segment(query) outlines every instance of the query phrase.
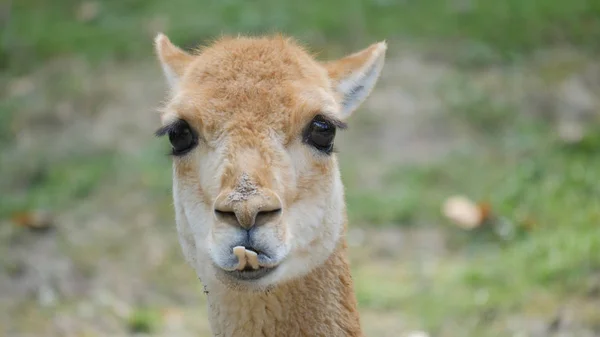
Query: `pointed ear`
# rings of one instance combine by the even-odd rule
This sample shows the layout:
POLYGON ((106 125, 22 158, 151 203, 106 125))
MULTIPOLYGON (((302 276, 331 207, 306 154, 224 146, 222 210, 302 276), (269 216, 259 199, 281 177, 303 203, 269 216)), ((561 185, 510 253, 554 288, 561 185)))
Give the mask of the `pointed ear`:
POLYGON ((363 50, 338 60, 326 63, 325 66, 332 81, 335 89, 341 97, 341 110, 342 118, 347 118, 366 98, 370 93, 374 86, 379 76, 384 63, 387 46, 386 42, 381 42, 372 45, 363 50))
POLYGON ((155 49, 168 82, 171 87, 175 86, 187 67, 193 61, 193 56, 187 53, 171 43, 167 36, 159 32, 155 39, 155 49))

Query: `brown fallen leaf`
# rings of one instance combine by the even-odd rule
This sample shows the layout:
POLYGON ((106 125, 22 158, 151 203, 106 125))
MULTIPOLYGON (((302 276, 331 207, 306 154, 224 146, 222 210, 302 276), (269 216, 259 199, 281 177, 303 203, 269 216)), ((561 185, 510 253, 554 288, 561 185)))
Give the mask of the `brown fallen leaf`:
POLYGON ((492 207, 490 203, 488 202, 480 202, 479 201, 478 206, 482 215, 482 222, 484 222, 488 220, 492 217, 492 207))
POLYGON ((36 231, 46 231, 53 228, 54 221, 51 213, 45 210, 35 210, 31 211, 27 211, 15 213, 11 218, 12 222, 19 226, 25 227, 31 230, 36 231))
POLYGON ((486 204, 479 205, 468 198, 460 195, 456 195, 449 198, 445 201, 442 207, 442 214, 455 224, 461 228, 470 230, 480 226, 490 214, 490 206, 486 204))

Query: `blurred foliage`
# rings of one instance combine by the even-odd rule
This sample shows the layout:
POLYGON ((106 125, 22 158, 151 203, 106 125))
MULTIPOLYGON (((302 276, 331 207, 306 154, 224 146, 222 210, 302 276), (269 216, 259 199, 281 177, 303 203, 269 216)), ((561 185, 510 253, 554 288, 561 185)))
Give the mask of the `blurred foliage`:
POLYGON ((154 333, 161 319, 159 313, 154 310, 141 308, 134 311, 129 318, 129 322, 128 323, 130 331, 135 334, 149 334, 154 333))
MULTIPOLYGON (((600 188, 596 182, 600 177, 593 168, 600 165, 600 157, 589 152, 590 148, 600 148, 600 142, 593 132, 579 144, 565 145, 551 135, 549 129, 546 134, 537 131, 517 129, 531 136, 531 132, 537 132, 536 141, 531 144, 524 143, 521 148, 516 148, 513 143, 490 146, 485 152, 476 150, 469 153, 457 154, 440 162, 429 165, 414 165, 391 167, 384 180, 385 184, 377 186, 376 190, 361 189, 349 178, 349 212, 353 220, 380 223, 405 223, 418 217, 424 222, 440 222, 439 208, 445 198, 459 191, 480 200, 490 202, 499 214, 510 214, 513 221, 519 222, 531 217, 548 229, 567 225, 588 227, 600 221, 600 209, 596 206, 600 196, 600 188)), ((512 133, 504 137, 519 137, 512 133)))
POLYGON ((13 69, 22 69, 49 58, 66 54, 80 54, 99 61, 107 57, 135 59, 151 54, 150 42, 157 31, 165 31, 179 44, 194 48, 199 41, 205 41, 221 34, 284 32, 298 37, 319 49, 341 44, 346 50, 376 40, 401 38, 422 39, 444 44, 449 48, 457 45, 471 57, 488 57, 490 53, 510 58, 539 48, 566 45, 591 50, 598 50, 600 38, 600 2, 591 0, 558 1, 513 0, 497 1, 475 0, 433 0, 411 1, 376 0, 293 1, 263 0, 239 1, 206 1, 176 0, 172 1, 140 0, 119 0, 93 1, 60 0, 55 1, 28 0, 12 2, 12 7, 4 6, 5 27, 0 42, 2 64, 13 69))
MULTIPOLYGON (((355 267, 356 292, 362 307, 383 311, 400 307, 433 335, 446 330, 448 321, 465 322, 475 337, 496 336, 495 323, 525 310, 546 315, 568 297, 586 297, 587 281, 600 272, 600 247, 599 168, 600 128, 594 125, 581 141, 568 144, 558 138, 547 116, 528 116, 519 107, 499 101, 492 90, 482 91, 470 84, 469 73, 441 88, 456 91, 458 99, 448 101, 447 126, 458 125, 471 144, 449 157, 426 163, 387 166, 379 184, 365 187, 352 164, 341 159, 351 226, 367 225, 419 226, 448 223, 440 216, 440 206, 447 196, 460 192, 490 204, 492 211, 516 226, 529 222, 536 225, 506 242, 484 230, 464 233, 452 227, 446 228, 461 254, 444 256, 434 272, 424 275, 405 268, 378 269, 375 260, 355 267)), ((74 1, 13 0, 10 6, 0 3, 0 80, 13 75, 22 75, 45 65, 51 59, 74 55, 92 63, 146 60, 152 57, 151 41, 156 32, 164 31, 177 43, 190 49, 223 33, 260 33, 282 31, 298 37, 314 50, 334 54, 353 50, 378 39, 422 41, 462 58, 464 64, 472 65, 499 60, 522 61, 543 48, 568 47, 596 55, 600 50, 600 0, 504 0, 411 0, 281 1, 273 0, 175 1, 140 0, 74 1)), ((171 216, 169 160, 156 142, 132 156, 105 151, 84 151, 56 158, 43 152, 9 153, 12 138, 19 135, 11 120, 17 110, 32 109, 26 99, 3 98, 0 107, 0 175, 10 178, 0 181, 1 202, 0 219, 22 210, 51 208, 59 213, 105 187, 137 188, 157 197, 157 211, 171 216)), ((86 80, 58 73, 43 84, 47 101, 69 99, 80 104, 75 109, 89 113, 110 97, 101 92, 81 92, 86 80)), ((125 322, 132 332, 153 333, 160 318, 153 309, 137 309, 125 322)), ((579 64, 538 70, 540 76, 554 79, 569 76, 579 64)), ((92 265, 107 250, 102 245, 75 257, 92 265)), ((153 282, 171 289, 172 264, 166 264, 153 282)), ((465 335, 463 329, 453 335, 465 335)))
POLYGON ((9 186, 1 186, 6 191, 11 191, 11 198, 4 199, 0 206, 0 218, 5 218, 17 211, 40 208, 45 209, 53 209, 65 207, 68 203, 85 198, 97 188, 101 182, 114 167, 114 157, 109 154, 92 153, 87 156, 78 156, 59 162, 37 164, 29 170, 22 170, 18 172, 8 172, 13 167, 5 166, 0 171, 13 177, 12 181, 5 181, 9 186))

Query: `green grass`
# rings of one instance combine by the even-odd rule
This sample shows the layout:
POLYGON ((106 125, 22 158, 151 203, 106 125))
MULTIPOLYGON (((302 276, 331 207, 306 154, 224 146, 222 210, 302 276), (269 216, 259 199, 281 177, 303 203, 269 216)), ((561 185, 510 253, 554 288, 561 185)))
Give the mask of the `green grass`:
POLYGON ((0 172, 10 177, 10 181, 6 181, 1 185, 4 195, 10 195, 10 199, 5 197, 0 205, 0 218, 6 218, 15 212, 19 212, 38 209, 60 209, 75 201, 84 199, 96 190, 102 182, 107 180, 109 174, 114 168, 114 156, 107 154, 99 154, 95 153, 87 156, 78 156, 59 162, 50 163, 42 162, 26 167, 13 167, 5 166, 0 172))
MULTIPOLYGON (((573 301, 595 303, 595 299, 588 295, 593 289, 590 281, 600 270, 600 261, 595 253, 600 247, 599 229, 589 225, 588 228, 551 230, 543 229, 524 239, 503 247, 499 250, 481 250, 469 257, 447 256, 441 260, 433 273, 422 276, 417 267, 396 264, 393 268, 372 269, 361 267, 354 268, 359 302, 363 307, 386 311, 399 309, 405 315, 417 321, 418 325, 435 335, 446 336, 478 336, 507 335, 508 319, 516 317, 544 319, 549 324, 560 309, 573 301), (468 324, 455 331, 448 330, 447 322, 461 322, 468 324), (474 322, 475 326, 469 327, 470 322, 474 322)), ((596 325, 600 323, 600 318, 597 313, 590 318, 596 325)), ((581 323, 579 316, 575 322, 581 323)))
POLYGON ((128 321, 129 330, 135 334, 149 334, 154 333, 158 326, 160 321, 160 314, 153 310, 149 309, 139 309, 133 312, 128 321))
POLYGON ((511 57, 543 47, 558 45, 574 46, 589 50, 598 50, 600 38, 600 2, 589 0, 558 1, 510 0, 499 2, 481 0, 461 1, 435 0, 413 1, 365 0, 305 2, 269 0, 241 1, 205 1, 177 0, 169 2, 159 1, 114 0, 98 1, 98 6, 88 20, 78 19, 78 12, 82 2, 71 0, 52 1, 31 0, 27 1, 12 1, 12 7, 0 45, 4 66, 15 70, 28 68, 46 59, 67 54, 79 54, 91 59, 120 58, 134 59, 151 56, 151 40, 156 31, 163 30, 179 44, 189 47, 222 34, 283 32, 297 36, 319 49, 328 46, 344 46, 344 49, 355 48, 375 40, 403 38, 420 39, 448 46, 462 45, 460 53, 470 57, 486 57, 497 54, 503 57, 511 57))
MULTIPOLYGON (((126 185, 151 191, 155 194, 156 198, 164 201, 164 197, 170 195, 171 185, 169 159, 166 154, 166 146, 156 139, 149 138, 153 141, 135 156, 123 156, 114 151, 105 150, 101 151, 95 150, 84 153, 75 154, 57 159, 49 157, 42 153, 32 154, 37 157, 33 160, 24 161, 20 157, 9 165, 0 167, 0 174, 9 177, 0 182, 0 191, 5 195, 11 195, 0 202, 0 219, 9 217, 14 213, 39 209, 58 210, 68 208, 70 204, 77 203, 85 200, 91 195, 111 186, 122 186, 126 185)), ((171 205, 167 203, 155 210, 167 209, 170 214, 171 205)))

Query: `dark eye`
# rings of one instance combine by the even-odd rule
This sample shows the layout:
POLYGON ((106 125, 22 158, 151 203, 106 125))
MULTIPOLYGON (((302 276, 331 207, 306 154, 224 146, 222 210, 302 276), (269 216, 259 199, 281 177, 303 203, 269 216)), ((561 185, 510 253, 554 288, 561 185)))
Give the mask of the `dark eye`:
POLYGON ((172 154, 176 156, 180 156, 185 154, 195 147, 198 143, 198 138, 196 134, 185 120, 179 120, 174 123, 160 129, 155 133, 159 136, 167 134, 172 147, 172 154))
POLYGON ((333 141, 335 137, 336 128, 333 124, 322 117, 316 116, 307 127, 304 133, 304 140, 306 143, 327 154, 331 153, 333 146, 333 141))

